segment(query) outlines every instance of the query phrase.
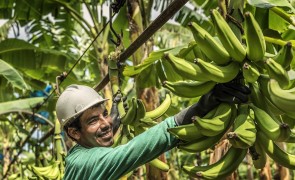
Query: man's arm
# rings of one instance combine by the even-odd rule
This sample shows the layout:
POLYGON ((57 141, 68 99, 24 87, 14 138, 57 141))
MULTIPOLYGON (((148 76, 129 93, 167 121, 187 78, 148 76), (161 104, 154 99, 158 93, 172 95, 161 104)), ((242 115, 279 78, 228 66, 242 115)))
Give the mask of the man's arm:
POLYGON ((80 150, 75 152, 67 157, 68 166, 67 168, 66 177, 70 178, 83 179, 118 179, 125 174, 131 171, 157 157, 161 154, 169 150, 177 145, 178 140, 171 134, 166 129, 176 126, 173 116, 163 121, 157 125, 145 131, 139 135, 135 137, 126 144, 118 146, 114 148, 108 147, 95 147, 90 149, 84 148, 80 146, 80 150))

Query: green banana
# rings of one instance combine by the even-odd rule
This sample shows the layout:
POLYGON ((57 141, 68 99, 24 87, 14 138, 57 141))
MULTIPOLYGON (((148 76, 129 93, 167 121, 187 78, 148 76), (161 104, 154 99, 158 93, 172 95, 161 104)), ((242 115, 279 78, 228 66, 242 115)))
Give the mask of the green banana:
POLYGON ((262 61, 264 57, 266 49, 266 45, 265 41, 264 36, 260 27, 258 23, 255 19, 255 18, 251 12, 246 12, 245 15, 245 39, 247 44, 246 51, 247 56, 249 60, 256 62, 257 61, 262 61))
POLYGON ((290 83, 289 77, 287 72, 281 65, 271 58, 267 58, 265 62, 266 68, 268 72, 270 78, 277 80, 279 83, 280 87, 282 87, 282 89, 287 89, 289 87, 290 83))
POLYGON ((45 167, 41 167, 31 166, 32 171, 40 178, 45 178, 57 180, 57 179, 61 179, 61 176, 59 168, 60 161, 54 161, 54 162, 50 164, 51 165, 45 167))
POLYGON ((258 91, 260 92, 259 96, 258 96, 263 103, 263 106, 261 107, 257 106, 260 108, 264 110, 269 114, 271 115, 275 115, 275 116, 284 114, 284 112, 280 110, 280 108, 275 105, 271 100, 269 90, 268 92, 269 77, 264 75, 261 75, 258 80, 259 84, 259 89, 258 91))
POLYGON ((288 124, 279 122, 268 114, 268 113, 252 104, 250 106, 251 108, 254 112, 255 121, 258 128, 260 130, 270 139, 276 141, 284 141, 289 138, 290 134, 291 134, 291 130, 288 124))
POLYGON ((166 113, 166 112, 169 108, 172 102, 171 99, 171 97, 168 93, 167 95, 166 93, 165 98, 161 104, 156 108, 154 110, 148 111, 146 112, 144 117, 146 118, 157 119, 166 113))
POLYGON ((142 122, 140 120, 144 118, 146 113, 146 110, 144 105, 142 101, 143 100, 137 99, 136 98, 137 107, 136 112, 136 116, 134 120, 131 125, 136 126, 142 122))
POLYGON ((217 64, 207 62, 199 58, 198 57, 195 61, 195 62, 203 71, 208 72, 204 74, 206 74, 206 77, 215 82, 222 83, 228 82, 232 80, 236 77, 239 72, 239 63, 232 61, 228 64, 223 66, 215 65, 217 64))
POLYGON ((177 147, 178 149, 186 151, 192 153, 200 152, 205 150, 207 149, 215 146, 215 144, 219 142, 223 135, 223 133, 221 133, 215 136, 210 137, 204 136, 196 140, 191 141, 187 142, 180 142, 177 147))
POLYGON ((258 69, 255 64, 248 61, 243 64, 242 69, 243 77, 245 78, 246 82, 251 83, 253 83, 257 81, 259 76, 260 76, 260 73, 258 69))
POLYGON ((170 168, 168 164, 164 162, 157 158, 156 158, 149 162, 150 165, 159 169, 165 172, 168 172, 170 168))
MULTIPOLYGON (((188 124, 175 127, 167 129, 169 133, 170 133, 179 139, 186 141, 193 141, 201 138, 204 137, 194 123, 190 123, 192 124, 188 124)), ((214 108, 205 115, 204 116, 203 118, 212 118, 216 116, 222 111, 225 106, 221 105, 223 106, 218 106, 214 108)))
POLYGON ((278 108, 278 107, 273 104, 270 99, 267 98, 269 97, 263 96, 261 98, 265 103, 268 114, 276 116, 284 114, 286 114, 278 108))
POLYGON ((289 69, 293 58, 293 53, 294 53, 292 48, 292 44, 290 41, 288 42, 282 47, 281 48, 278 52, 273 58, 276 62, 280 64, 284 69, 289 69))
POLYGON ((231 29, 229 25, 218 11, 219 10, 213 9, 211 12, 211 17, 215 26, 215 30, 217 33, 218 37, 225 48, 232 58, 233 62, 234 61, 242 62, 245 59, 246 55, 246 51, 242 44, 231 29))
POLYGON ((256 141, 254 144, 254 146, 251 146, 249 149, 249 151, 252 157, 252 161, 254 166, 256 169, 260 169, 264 168, 267 160, 267 157, 265 152, 261 146, 261 144, 256 141))
MULTIPOLYGON (((206 119, 195 116, 193 120, 195 125, 204 136, 209 136, 209 137, 218 135, 220 133, 225 129, 227 124, 226 123, 227 121, 225 122, 218 118, 206 119)), ((231 118, 227 118, 228 120, 231 118)), ((230 117, 230 115, 227 116, 230 117)), ((230 114, 229 112, 228 114, 230 114)))
POLYGON ((222 45, 218 41, 214 39, 215 38, 204 29, 196 23, 194 22, 193 22, 188 25, 188 26, 192 32, 193 35, 195 40, 202 52, 204 52, 209 59, 219 65, 223 65, 228 63, 229 62, 231 58, 229 54, 222 45))
POLYGON ((291 132, 290 137, 284 142, 289 143, 295 143, 295 133, 293 132, 291 132))
POLYGON ((128 143, 129 141, 129 139, 125 133, 124 135, 123 133, 122 138, 120 142, 120 145, 123 145, 128 143))
POLYGON ((166 130, 177 138, 186 141, 191 141, 199 139, 203 137, 203 136, 197 127, 192 123, 184 125, 181 125, 176 127, 170 128, 169 128, 166 130))
POLYGON ((261 99, 262 95, 261 91, 260 90, 259 84, 256 82, 252 82, 254 83, 249 83, 249 88, 251 92, 250 97, 251 101, 255 106, 260 108, 261 109, 266 110, 265 107, 265 102, 261 99))
POLYGON ((164 81, 162 85, 166 88, 168 89, 174 94, 178 96, 188 98, 192 98, 197 97, 203 95, 207 93, 215 86, 216 82, 210 81, 205 82, 195 81, 180 81, 174 82, 168 81, 164 81))
POLYGON ((215 136, 223 132, 228 126, 229 123, 230 125, 231 117, 231 105, 230 105, 226 103, 222 103, 218 106, 220 106, 215 114, 216 115, 212 118, 204 118, 196 117, 198 116, 193 117, 193 121, 196 126, 203 135, 211 137, 211 136, 215 136))
POLYGON ((194 55, 195 57, 191 62, 196 58, 200 58, 205 60, 208 61, 212 61, 201 51, 200 46, 202 46, 202 44, 197 44, 195 41, 195 45, 193 49, 194 55))
POLYGON ((291 89, 287 90, 282 89, 280 85, 279 86, 279 82, 273 79, 270 79, 268 83, 268 90, 270 98, 274 105, 276 105, 281 111, 285 112, 288 116, 293 117, 295 117, 294 109, 295 99, 295 87, 291 89))
POLYGON ((141 126, 147 128, 149 128, 158 124, 158 122, 151 118, 145 117, 141 119, 140 118, 139 123, 136 123, 136 126, 141 126))
POLYGON ((195 59, 195 53, 193 49, 196 47, 194 46, 198 46, 197 45, 195 41, 193 41, 189 43, 188 46, 188 47, 183 48, 178 52, 177 57, 179 57, 187 60, 192 61, 195 59))
POLYGON ((233 127, 233 131, 228 133, 227 134, 227 139, 228 137, 230 143, 236 148, 246 149, 253 145, 256 140, 256 129, 254 121, 253 121, 249 115, 250 112, 247 104, 243 104, 242 106, 241 104, 238 110, 238 114, 234 122, 233 127))
POLYGON ((112 146, 113 147, 115 147, 119 145, 123 138, 123 134, 121 133, 117 133, 114 137, 114 142, 112 146))
POLYGON ((205 72, 197 65, 192 62, 186 60, 181 58, 177 57, 170 53, 166 54, 165 53, 164 59, 167 59, 168 61, 176 72, 177 73, 183 77, 190 80, 201 81, 208 81, 211 80, 206 77, 207 72, 205 72))
POLYGON ((129 107, 128 111, 127 111, 125 116, 122 118, 121 119, 121 123, 125 125, 132 124, 132 123, 135 119, 136 117, 137 105, 136 98, 133 97, 130 102, 128 106, 129 107))
POLYGON ((259 139, 258 143, 261 144, 261 145, 264 150, 268 155, 271 158, 276 162, 281 165, 290 169, 295 169, 295 155, 289 153, 283 150, 279 147, 270 139, 269 139, 260 132, 258 132, 257 135, 258 141, 259 139))
POLYGON ((224 111, 224 108, 228 107, 220 104, 219 105, 211 110, 201 118, 209 119, 214 117, 220 114, 221 111, 224 111))
POLYGON ((216 163, 205 166, 184 166, 182 167, 184 171, 185 172, 191 176, 196 178, 209 179, 222 179, 229 175, 236 170, 245 157, 247 153, 247 149, 239 149, 232 147, 229 148, 229 149, 223 157, 219 160, 216 163))
POLYGON ((21 173, 20 172, 12 174, 7 177, 7 180, 21 180, 22 178, 21 177, 21 173))
POLYGON ((290 117, 286 114, 283 114, 280 116, 283 122, 289 125, 289 126, 292 130, 295 126, 295 118, 290 117))

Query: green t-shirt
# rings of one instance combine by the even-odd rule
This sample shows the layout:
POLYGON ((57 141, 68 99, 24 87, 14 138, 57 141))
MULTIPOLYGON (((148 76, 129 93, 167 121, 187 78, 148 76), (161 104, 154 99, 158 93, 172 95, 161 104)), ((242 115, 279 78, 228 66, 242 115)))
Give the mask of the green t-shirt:
POLYGON ((64 177, 65 180, 91 180, 98 179, 105 180, 118 179, 127 173, 157 157, 163 153, 171 149, 177 145, 178 140, 166 130, 168 128, 177 126, 173 117, 169 117, 162 122, 137 136, 126 144, 118 146, 114 148, 110 147, 102 147, 86 148, 76 144, 69 152, 66 158, 66 165, 64 177))

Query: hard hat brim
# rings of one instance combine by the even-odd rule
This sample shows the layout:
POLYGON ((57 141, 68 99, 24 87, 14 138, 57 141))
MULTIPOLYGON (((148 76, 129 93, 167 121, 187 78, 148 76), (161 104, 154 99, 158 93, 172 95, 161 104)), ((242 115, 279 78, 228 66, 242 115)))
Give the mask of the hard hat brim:
POLYGON ((76 119, 86 110, 98 104, 102 104, 106 101, 110 99, 108 98, 104 99, 96 99, 91 103, 87 104, 89 105, 84 107, 72 116, 62 121, 63 123, 61 124, 62 126, 63 127, 70 124, 76 119))

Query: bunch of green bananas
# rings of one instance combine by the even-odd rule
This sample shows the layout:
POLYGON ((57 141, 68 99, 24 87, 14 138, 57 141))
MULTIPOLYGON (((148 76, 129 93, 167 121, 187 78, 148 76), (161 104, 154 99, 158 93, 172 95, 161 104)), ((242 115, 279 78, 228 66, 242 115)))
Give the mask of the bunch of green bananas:
POLYGON ((192 153, 196 152, 200 152, 214 146, 223 136, 227 131, 232 124, 236 116, 236 107, 230 105, 226 103, 221 103, 220 105, 212 110, 203 117, 196 117, 192 124, 183 125, 168 129, 168 133, 169 132, 177 137, 183 141, 179 143, 178 148, 192 153))
POLYGON ((62 179, 63 175, 61 174, 60 167, 61 162, 56 160, 52 162, 49 165, 41 167, 38 167, 34 165, 29 165, 28 168, 40 179, 51 179, 58 180, 62 179))
MULTIPOLYGON (((164 99, 160 105, 156 108, 155 109, 150 111, 146 111, 146 109, 142 100, 135 98, 133 98, 129 101, 128 106, 129 107, 124 117, 121 118, 121 122, 122 124, 121 128, 121 132, 116 134, 114 139, 115 141, 113 147, 114 145, 114 147, 119 145, 128 143, 131 139, 140 134, 149 128, 157 124, 158 123, 156 120, 163 116, 169 108, 172 102, 171 96, 168 94, 166 94, 164 99)), ((166 163, 157 158, 149 162, 149 164, 163 171, 168 171, 170 166, 166 163)))
POLYGON ((238 74, 242 74, 246 85, 251 89, 250 101, 246 104, 232 105, 222 103, 203 117, 195 117, 193 123, 168 129, 169 132, 181 140, 178 149, 194 153, 206 150, 225 138, 230 142, 231 146, 224 156, 216 163, 204 166, 183 166, 184 171, 194 177, 208 179, 218 179, 228 175, 238 168, 248 151, 252 156, 254 166, 259 169, 264 167, 267 155, 282 166, 295 169, 295 156, 279 148, 275 142, 295 142, 294 128, 295 122, 295 78, 290 76, 288 71, 292 70, 291 63, 293 59, 293 50, 291 42, 288 42, 273 54, 267 51, 267 44, 261 28, 251 12, 245 12, 243 25, 245 34, 244 39, 240 41, 218 10, 214 9, 210 13, 216 36, 212 35, 196 23, 192 22, 188 26, 194 37, 195 42, 190 43, 186 49, 182 50, 177 54, 166 53, 161 60, 166 60, 176 73, 184 79, 180 81, 169 78, 162 83, 163 87, 171 91, 174 95, 187 98, 198 97, 207 93, 218 83, 224 83, 232 81, 238 74), (192 51, 195 57, 191 58, 192 51))

